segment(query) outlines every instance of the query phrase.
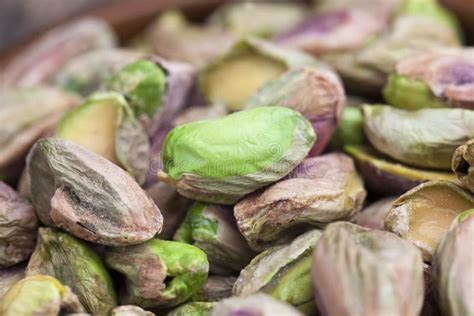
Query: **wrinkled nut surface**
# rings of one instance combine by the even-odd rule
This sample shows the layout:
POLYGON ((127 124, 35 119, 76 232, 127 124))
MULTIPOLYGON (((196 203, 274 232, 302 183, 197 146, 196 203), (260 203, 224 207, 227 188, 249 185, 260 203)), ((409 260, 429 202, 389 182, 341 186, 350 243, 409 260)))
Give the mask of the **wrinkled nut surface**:
POLYGON ((463 109, 424 109, 416 111, 402 110, 387 106, 376 105, 363 107, 364 121, 364 131, 371 144, 379 151, 398 161, 417 167, 439 169, 451 169, 452 157, 457 147, 474 136, 474 111, 463 109))
POLYGON ((245 239, 240 233, 232 213, 232 208, 219 205, 206 204, 197 202, 188 210, 186 217, 174 235, 174 240, 194 245, 205 252, 209 261, 211 272, 219 274, 229 274, 233 272, 238 272, 248 264, 255 254, 250 248, 245 239))
POLYGON ((362 176, 365 184, 369 191, 382 196, 393 196, 402 194, 424 182, 434 180, 445 180, 456 181, 455 175, 450 172, 439 171, 435 170, 429 170, 411 167, 397 162, 378 152, 369 146, 360 145, 358 146, 347 146, 343 149, 353 157, 362 176))
POLYGON ((453 171, 464 186, 474 194, 474 138, 473 138, 457 148, 453 156, 452 165, 452 169, 453 171))
POLYGON ((191 299, 192 301, 215 302, 219 301, 225 298, 232 296, 232 289, 237 277, 233 276, 226 276, 210 275, 199 292, 196 293, 191 299))
POLYGON ((306 159, 284 179, 260 191, 255 192, 247 196, 236 204, 234 208, 234 213, 239 229, 253 248, 259 249, 266 244, 277 241, 286 234, 292 235, 298 231, 298 227, 305 226, 320 226, 338 220, 347 220, 361 210, 366 194, 362 182, 355 169, 352 158, 340 153, 332 153, 325 155, 306 159))
POLYGON ((45 275, 38 275, 34 276, 29 276, 15 283, 5 294, 0 300, 0 314, 6 316, 30 315, 57 316, 60 312, 73 313, 84 313, 85 311, 78 301, 76 296, 72 293, 68 287, 62 285, 56 278, 45 275))
POLYGON ((27 259, 33 251, 36 241, 36 237, 38 226, 38 219, 32 206, 27 200, 20 197, 11 187, 0 181, 0 268, 8 267, 27 259))
POLYGON ((119 306, 113 309, 111 313, 111 316, 154 316, 155 314, 151 312, 143 310, 143 309, 137 306, 131 305, 122 305, 124 306, 119 306))
POLYGON ((136 119, 125 98, 120 94, 113 92, 101 92, 93 95, 86 100, 86 102, 64 116, 59 123, 56 132, 56 137, 70 140, 82 145, 125 169, 137 179, 137 182, 144 183, 148 166, 147 162, 150 145, 146 132, 136 119))
POLYGON ((10 172, 11 164, 23 159, 34 142, 53 128, 61 118, 65 111, 79 104, 80 100, 76 96, 52 87, 40 86, 29 88, 17 88, 0 90, 0 171, 10 172))
POLYGON ((405 193, 394 202, 392 208, 387 215, 385 221, 385 229, 394 233, 401 237, 410 241, 418 247, 422 252, 424 261, 431 262, 432 256, 436 249, 440 240, 448 230, 454 218, 460 213, 474 207, 474 198, 471 193, 464 190, 460 186, 448 181, 431 181, 422 184, 405 193))
POLYGON ((278 300, 286 302, 296 307, 306 314, 312 314, 315 309, 313 297, 313 291, 311 283, 311 254, 315 245, 322 233, 318 230, 311 230, 301 235, 286 245, 272 247, 261 253, 252 260, 247 267, 243 269, 234 285, 233 294, 239 296, 245 296, 260 292, 266 293, 278 300))
POLYGON ((384 230, 384 225, 385 217, 392 207, 393 202, 398 198, 396 197, 387 197, 370 204, 352 218, 350 221, 358 225, 366 228, 380 230, 384 230))
POLYGON ((314 143, 316 137, 310 123, 300 114, 288 108, 273 107, 260 107, 235 113, 219 119, 194 122, 176 127, 168 134, 163 145, 162 158, 165 170, 158 173, 162 180, 173 183, 180 194, 196 200, 219 204, 233 204, 247 194, 280 179, 290 172, 307 154, 314 143))
POLYGON ((474 274, 474 268, 473 264, 474 259, 474 255, 471 250, 474 237, 474 221, 473 210, 463 218, 457 218, 452 228, 443 238, 438 247, 434 256, 433 268, 434 274, 434 283, 439 304, 443 312, 447 315, 470 315, 474 313, 474 302, 472 298, 472 277, 474 274))
POLYGON ((220 103, 225 105, 229 110, 234 111, 240 110, 245 107, 245 103, 257 90, 270 81, 275 79, 287 70, 291 68, 310 66, 318 67, 319 63, 312 57, 296 50, 287 49, 269 42, 255 38, 246 38, 237 43, 224 55, 214 60, 205 67, 199 74, 199 87, 203 94, 213 103, 220 103), (233 84, 225 84, 231 82, 233 84))
POLYGON ((263 293, 259 293, 248 296, 242 297, 232 297, 224 300, 216 304, 209 316, 222 316, 245 315, 274 316, 272 315, 298 316, 304 315, 297 309, 288 304, 286 304, 263 293))
POLYGON ((205 253, 197 247, 179 242, 153 239, 139 245, 124 247, 109 248, 106 253, 106 264, 111 268, 119 272, 125 276, 125 290, 122 302, 128 304, 134 304, 144 308, 153 310, 166 307, 172 307, 185 302, 202 287, 207 278, 209 266, 205 253))
POLYGON ((260 106, 270 106, 275 105, 288 107, 299 112, 310 121, 317 136, 317 140, 310 152, 311 156, 318 155, 323 151, 330 140, 332 135, 340 121, 345 102, 345 96, 343 87, 336 73, 322 63, 319 67, 303 67, 290 69, 277 78, 263 85, 245 104, 244 108, 252 108, 260 106))
POLYGON ((7 268, 0 268, 0 298, 17 282, 24 278, 25 276, 25 271, 26 265, 25 263, 21 263, 7 268))
POLYGON ((85 242, 59 230, 48 228, 39 228, 38 243, 34 252, 27 266, 26 273, 28 276, 37 275, 50 275, 55 277, 63 284, 69 286, 78 297, 83 306, 90 312, 95 315, 107 315, 117 304, 116 297, 111 278, 101 259, 85 242))
POLYGON ((109 25, 102 20, 95 18, 88 17, 74 21, 68 24, 53 29, 45 34, 35 41, 19 54, 5 67, 0 78, 0 86, 9 86, 30 87, 47 82, 58 71, 72 58, 95 49, 107 48, 115 46, 116 42, 116 37, 109 25))
POLYGON ((315 247, 312 265, 312 274, 316 304, 323 315, 366 315, 370 314, 379 315, 418 315, 421 310, 423 302, 423 282, 422 259, 418 249, 405 240, 387 232, 367 229, 350 223, 339 222, 328 225, 315 247))
POLYGON ((100 156, 73 142, 60 139, 46 138, 37 142, 30 152, 28 159, 28 171, 30 176, 32 201, 39 218, 45 225, 61 227, 76 237, 93 242, 108 245, 126 245, 140 243, 151 238, 162 229, 162 217, 158 208, 127 172, 100 156))
POLYGON ((208 316, 214 307, 216 303, 212 302, 191 302, 182 305, 174 309, 167 313, 167 316, 190 316, 188 315, 197 316, 208 316))

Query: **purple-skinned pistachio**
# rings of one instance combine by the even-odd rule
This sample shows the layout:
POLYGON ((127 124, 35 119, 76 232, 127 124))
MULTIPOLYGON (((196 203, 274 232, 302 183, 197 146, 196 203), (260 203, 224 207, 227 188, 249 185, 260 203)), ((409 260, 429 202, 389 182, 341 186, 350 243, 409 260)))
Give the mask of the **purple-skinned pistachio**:
POLYGON ((464 186, 474 194, 474 138, 473 138, 457 148, 453 156, 452 167, 453 171, 464 186))
POLYGON ((388 232, 364 228, 360 226, 345 222, 339 222, 328 225, 316 244, 313 256, 312 267, 312 274, 316 303, 321 314, 329 316, 350 315, 403 315, 412 316, 419 315, 423 302, 423 280, 422 259, 419 250, 407 241, 388 232))
POLYGON ((308 67, 294 68, 289 70, 276 79, 269 82, 263 86, 248 100, 244 106, 246 108, 251 108, 261 106, 272 106, 272 105, 289 107, 299 112, 311 122, 317 136, 317 139, 309 154, 311 157, 319 154, 323 151, 330 140, 334 131, 339 123, 345 103, 345 93, 339 78, 331 69, 323 64, 316 67, 308 67))
POLYGON ((380 230, 384 230, 384 223, 385 217, 392 207, 393 202, 398 198, 394 197, 388 197, 379 200, 369 205, 351 219, 351 223, 352 222, 360 226, 372 229, 380 230))
POLYGON ((96 243, 108 245, 128 245, 140 243, 152 238, 156 234, 160 232, 162 225, 162 216, 158 208, 128 173, 108 160, 78 144, 70 141, 54 138, 46 138, 37 142, 30 152, 28 159, 28 170, 30 177, 30 188, 33 204, 40 220, 46 225, 60 227, 77 237, 96 243))
POLYGON ((38 220, 32 205, 26 200, 20 197, 11 187, 0 181, 0 268, 8 267, 28 259, 34 249, 36 242, 36 237, 38 226, 38 220))
POLYGON ((325 155, 306 159, 284 179, 260 191, 250 194, 235 205, 234 212, 239 229, 249 242, 252 247, 257 249, 269 243, 283 241, 282 236, 295 234, 301 226, 322 226, 328 223, 339 220, 347 220, 361 210, 366 195, 361 178, 357 174, 354 164, 351 158, 341 153, 332 153, 325 155))
POLYGON ((234 276, 224 276, 212 275, 208 277, 208 278, 199 292, 198 292, 192 297, 192 301, 216 302, 229 297, 232 296, 232 291, 234 283, 238 279, 234 276))
POLYGON ((15 283, 19 281, 25 277, 25 273, 26 263, 22 263, 6 268, 0 268, 0 298, 8 291, 10 287, 12 287, 15 283))
POLYGON ((97 18, 84 18, 53 29, 42 36, 35 41, 20 54, 15 57, 5 68, 0 79, 0 86, 33 86, 44 83, 54 76, 58 70, 72 58, 95 49, 106 48, 112 47, 116 45, 116 40, 115 35, 109 25, 97 18))

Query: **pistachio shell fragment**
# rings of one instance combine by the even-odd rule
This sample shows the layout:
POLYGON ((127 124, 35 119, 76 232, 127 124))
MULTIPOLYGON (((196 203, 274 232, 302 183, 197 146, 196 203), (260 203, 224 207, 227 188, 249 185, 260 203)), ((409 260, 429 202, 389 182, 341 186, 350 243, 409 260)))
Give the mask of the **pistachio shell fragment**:
POLYGON ((403 238, 407 239, 420 248, 423 254, 423 259, 427 262, 431 262, 433 254, 440 240, 448 230, 454 218, 460 213, 474 207, 474 197, 457 185, 451 182, 439 180, 427 182, 420 185, 407 192, 398 198, 393 204, 392 208, 387 215, 385 221, 385 229, 394 233, 403 238))
POLYGON ((453 156, 452 169, 456 175, 463 185, 473 193, 474 193, 474 138, 473 138, 457 148, 453 156))
POLYGON ((310 56, 296 50, 287 49, 276 45, 266 41, 254 38, 248 38, 242 40, 234 45, 227 53, 209 64, 200 72, 199 79, 199 86, 204 95, 213 103, 222 103, 231 111, 241 110, 244 106, 246 101, 262 86, 270 81, 275 79, 287 70, 292 68, 308 66, 317 66, 318 62, 310 56))
POLYGON ((68 287, 63 286, 58 280, 50 276, 44 275, 38 275, 24 278, 13 285, 0 300, 0 314, 6 316, 32 316, 36 315, 49 316, 54 316, 59 315, 60 311, 72 313, 83 313, 84 310, 77 301, 75 295, 70 291, 68 287))
POLYGON ((239 229, 253 248, 258 249, 266 244, 280 240, 282 236, 291 235, 300 231, 301 226, 320 226, 335 221, 348 219, 361 210, 366 194, 362 182, 355 169, 352 158, 340 153, 333 153, 325 155, 306 159, 284 179, 268 187, 262 191, 258 191, 249 195, 237 203, 234 208, 234 213, 239 229))
POLYGON ((392 207, 393 202, 398 198, 395 197, 388 197, 379 200, 373 203, 366 207, 352 218, 350 221, 360 226, 367 228, 379 230, 384 230, 384 222, 386 215, 392 207))
POLYGON ((80 100, 73 95, 52 87, 41 86, 30 88, 17 88, 0 90, 0 171, 17 176, 22 170, 12 170, 18 162, 22 168, 24 162, 24 158, 30 148, 36 140, 43 136, 53 128, 61 118, 65 111, 79 104, 80 100))
POLYGON ((311 267, 311 255, 317 241, 321 235, 321 231, 315 229, 302 234, 287 245, 277 246, 268 249, 261 253, 251 261, 249 265, 243 269, 234 285, 233 291, 234 295, 241 296, 245 296, 260 292, 266 293, 278 300, 286 302, 298 308, 306 314, 312 314, 315 309, 313 298, 313 292, 310 273, 311 267))
POLYGON ((151 312, 143 310, 143 309, 137 306, 131 305, 122 305, 124 306, 119 306, 113 309, 111 313, 111 316, 154 316, 155 314, 151 312))
POLYGON ((315 300, 321 313, 325 315, 419 315, 423 302, 423 278, 421 252, 408 242, 388 232, 367 229, 347 222, 338 222, 327 226, 315 247, 312 266, 312 273, 315 296, 315 300))
POLYGON ((114 47, 116 43, 115 35, 110 27, 105 21, 95 18, 90 17, 71 22, 68 24, 53 29, 42 36, 31 44, 11 61, 2 72, 2 78, 0 78, 0 86, 8 86, 29 87, 44 83, 54 76, 57 71, 72 58, 95 49, 114 47))
POLYGON ((95 92, 103 89, 105 80, 113 73, 127 64, 137 60, 144 55, 140 52, 131 50, 115 48, 97 49, 96 50, 71 58, 55 75, 51 80, 51 83, 64 89, 70 91, 77 93, 84 97, 86 97, 95 92))
POLYGON ((129 245, 143 242, 151 238, 162 229, 162 217, 158 208, 133 179, 123 170, 102 157, 73 142, 61 139, 47 138, 37 142, 30 152, 28 159, 28 169, 30 177, 32 201, 40 221, 49 226, 56 226, 66 230, 75 236, 93 242, 108 245, 129 245))
POLYGON ((39 228, 38 243, 34 252, 28 264, 26 272, 27 276, 36 275, 50 275, 55 277, 65 285, 69 286, 78 297, 81 302, 87 310, 95 315, 106 315, 117 305, 115 291, 113 287, 111 278, 100 258, 86 243, 74 237, 55 229, 47 228, 39 228))
POLYGON ((139 245, 124 247, 116 247, 108 249, 106 253, 106 262, 108 266, 124 275, 126 279, 125 284, 126 288, 122 302, 137 305, 143 308, 154 310, 165 307, 173 307, 186 301, 201 288, 207 278, 209 266, 205 253, 196 247, 183 243, 153 239, 139 245))
POLYGON ((150 39, 155 53, 166 58, 189 63, 199 67, 203 66, 230 48, 236 40, 232 34, 214 26, 203 26, 192 24, 186 20, 185 16, 180 11, 165 11, 152 26, 150 30, 150 39))
POLYGON ((174 309, 165 315, 170 316, 208 316, 214 307, 216 303, 212 302, 191 302, 182 305, 174 309))
POLYGON ((462 109, 424 109, 416 111, 408 111, 380 105, 369 106, 365 105, 363 109, 364 119, 364 131, 371 144, 379 151, 398 161, 411 165, 424 168, 443 169, 450 169, 453 155, 457 147, 474 136, 474 111, 462 109))
POLYGON ((0 298, 4 296, 4 295, 15 283, 19 281, 25 277, 25 272, 26 264, 22 263, 6 268, 0 268, 0 298))
POLYGON ((268 82, 259 89, 245 104, 245 108, 252 108, 260 106, 282 106, 291 108, 299 112, 312 123, 317 139, 310 153, 311 156, 320 154, 325 148, 340 121, 345 102, 345 96, 342 84, 336 74, 329 68, 322 64, 318 67, 300 67, 289 70, 277 78, 268 82))
POLYGON ((38 226, 38 220, 31 204, 26 200, 20 197, 11 187, 0 181, 0 268, 8 267, 25 260, 32 254, 36 241, 36 234, 38 226))
POLYGON ((358 169, 361 173, 364 179, 365 184, 369 190, 382 196, 393 196, 402 194, 424 182, 432 180, 445 180, 456 181, 456 177, 452 173, 441 171, 414 168, 394 161, 388 157, 384 156, 368 146, 346 146, 344 150, 355 159, 358 169))
POLYGON ((474 314, 474 303, 472 294, 472 277, 474 274, 474 265, 473 267, 474 255, 470 249, 474 236, 474 217, 471 210, 471 215, 466 217, 461 221, 457 221, 454 226, 444 237, 439 244, 434 257, 433 267, 434 275, 434 282, 436 289, 439 304, 445 315, 470 315, 474 314))
POLYGON ((290 172, 307 155, 315 140, 315 135, 310 123, 300 114, 290 109, 282 107, 259 107, 257 108, 238 112, 219 119, 194 122, 176 127, 167 136, 163 146, 162 158, 165 171, 158 173, 162 180, 174 183, 179 193, 185 196, 196 200, 219 204, 233 204, 247 194, 280 179, 290 172))
POLYGON ((144 130, 140 124, 135 118, 125 98, 119 94, 112 92, 101 92, 93 95, 84 103, 69 113, 60 121, 56 131, 56 136, 63 139, 67 139, 82 145, 125 169, 136 178, 139 183, 144 183, 148 165, 147 162, 149 147, 149 140, 144 130))
POLYGON ((210 264, 210 268, 211 272, 225 274, 234 271, 238 272, 247 265, 254 256, 254 252, 249 247, 245 239, 239 232, 235 219, 232 215, 232 208, 218 205, 207 204, 196 202, 189 210, 184 220, 174 236, 174 240, 191 244, 203 250, 206 254, 210 264))
POLYGON ((204 284, 201 290, 194 295, 191 300, 194 301, 212 302, 216 302, 228 297, 232 296, 232 290, 234 285, 237 278, 233 276, 226 276, 210 275, 204 284))
POLYGON ((244 297, 232 297, 217 303, 210 314, 210 316, 222 316, 245 315, 273 316, 274 315, 297 316, 302 316, 302 313, 290 305, 275 299, 270 296, 263 293, 258 293, 256 294, 244 297))
POLYGON ((308 8, 298 3, 272 3, 244 2, 240 3, 236 2, 220 6, 212 13, 208 19, 209 25, 215 25, 240 37, 254 36, 265 37, 269 37, 285 31, 296 25, 299 22, 307 15, 308 8))

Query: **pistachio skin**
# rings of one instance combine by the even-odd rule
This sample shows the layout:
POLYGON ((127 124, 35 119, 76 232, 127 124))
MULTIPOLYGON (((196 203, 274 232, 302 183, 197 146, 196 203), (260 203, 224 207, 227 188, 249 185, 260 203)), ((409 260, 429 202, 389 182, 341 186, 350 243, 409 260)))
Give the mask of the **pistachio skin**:
POLYGON ((216 302, 229 297, 232 296, 232 289, 237 277, 233 276, 226 276, 210 275, 203 286, 200 291, 195 294, 191 299, 193 301, 212 302, 216 302))
POLYGON ((182 305, 172 310, 165 315, 169 316, 208 316, 216 304, 217 303, 211 302, 191 302, 182 305))
POLYGON ((372 313, 380 315, 418 315, 421 310, 423 302, 423 281, 422 260, 420 252, 407 241, 387 232, 367 229, 347 222, 339 222, 328 225, 315 247, 312 264, 312 274, 315 293, 315 300, 322 315, 366 315, 372 313), (383 290, 387 295, 372 295, 372 293, 379 293, 383 290))
POLYGON ((360 226, 376 230, 384 230, 384 222, 386 215, 392 207, 393 202, 398 198, 396 197, 387 197, 378 200, 364 208, 361 212, 355 215, 351 220, 351 222, 360 226))
POLYGON ((143 309, 137 306, 129 305, 122 305, 124 306, 119 306, 113 309, 111 313, 111 316, 154 316, 155 314, 151 312, 143 310, 143 309))
POLYGON ((178 242, 153 239, 142 244, 128 247, 117 247, 109 248, 106 253, 106 265, 124 275, 126 279, 125 286, 126 288, 122 300, 126 304, 134 304, 153 311, 162 308, 175 306, 185 302, 202 287, 207 278, 209 266, 205 253, 198 248, 190 245, 178 242), (172 279, 168 282, 166 278, 172 279))
POLYGON ((472 298, 472 280, 468 277, 473 275, 474 271, 472 263, 474 259, 472 252, 464 251, 471 244, 474 237, 474 217, 471 210, 470 214, 460 221, 456 219, 451 230, 446 234, 438 246, 434 258, 433 266, 434 276, 434 282, 438 301, 442 310, 445 315, 470 315, 474 313, 474 304, 472 298))
POLYGON ((0 268, 0 298, 4 296, 4 295, 15 283, 19 281, 25 277, 25 273, 26 263, 21 263, 16 265, 5 268, 0 268))
POLYGON ((273 107, 263 107, 237 112, 220 119, 201 121, 185 124, 174 128, 167 136, 163 145, 162 156, 164 167, 164 172, 159 172, 160 179, 175 184, 179 193, 195 200, 218 204, 233 204, 247 194, 280 179, 290 172, 307 154, 314 143, 316 137, 310 123, 300 114, 288 108, 272 106, 273 107), (221 131, 216 135, 215 130, 221 131))
POLYGON ((453 171, 464 186, 474 194, 474 138, 473 138, 457 148, 453 156, 452 165, 452 169, 453 171))
POLYGON ((85 242, 58 230, 49 228, 40 228, 38 236, 38 244, 27 266, 26 273, 29 276, 40 275, 50 275, 55 277, 65 285, 69 286, 78 297, 81 302, 87 310, 95 315, 101 315, 108 314, 117 304, 115 291, 113 287, 111 278, 101 259, 85 242))
POLYGON ((0 181, 0 268, 9 267, 25 260, 31 255, 35 246, 38 226, 38 219, 32 206, 27 200, 20 197, 11 187, 0 181))

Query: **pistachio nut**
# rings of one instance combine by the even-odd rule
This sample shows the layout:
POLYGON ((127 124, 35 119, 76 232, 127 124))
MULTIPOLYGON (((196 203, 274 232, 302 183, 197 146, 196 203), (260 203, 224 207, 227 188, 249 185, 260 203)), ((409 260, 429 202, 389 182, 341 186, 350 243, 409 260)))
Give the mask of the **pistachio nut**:
POLYGON ((193 199, 218 204, 233 204, 247 194, 280 179, 290 172, 307 154, 314 143, 316 137, 310 123, 300 114, 288 108, 272 106, 273 107, 263 107, 237 112, 220 119, 200 121, 178 126, 168 134, 163 145, 162 156, 164 171, 159 171, 159 178, 174 184, 180 194, 193 199))
POLYGON ((199 86, 202 93, 213 103, 222 103, 230 110, 234 111, 243 109, 246 102, 257 90, 270 81, 275 79, 286 71, 292 68, 308 66, 313 66, 317 67, 320 64, 314 58, 299 51, 285 48, 276 45, 270 42, 255 38, 250 37, 242 40, 234 45, 227 53, 209 63, 199 74, 199 86), (232 81, 231 85, 227 84, 232 81))
POLYGON ((145 131, 136 119, 127 102, 123 96, 114 92, 102 92, 95 94, 88 98, 85 102, 62 118, 58 125, 56 132, 56 137, 73 141, 106 158, 110 161, 120 166, 134 176, 139 183, 144 183, 148 166, 148 153, 150 144, 145 131))
POLYGON ((288 30, 303 20, 307 16, 308 8, 303 5, 298 3, 284 2, 279 3, 271 2, 236 2, 219 6, 210 16, 207 21, 211 25, 215 25, 239 37, 255 36, 264 37, 272 37, 272 36, 288 30))
POLYGON ((22 263, 6 268, 0 268, 0 298, 4 296, 4 295, 15 283, 19 281, 25 277, 25 273, 26 263, 22 263))
POLYGON ((427 107, 461 107, 474 109, 474 99, 472 91, 474 91, 474 61, 472 57, 474 53, 474 49, 440 49, 422 53, 402 59, 396 65, 395 72, 391 74, 383 92, 386 101, 392 105, 400 108, 411 109, 419 109, 427 107))
POLYGON ((190 23, 182 13, 178 11, 165 11, 151 27, 149 36, 155 53, 166 58, 189 63, 199 67, 203 66, 224 52, 232 46, 236 40, 234 36, 229 32, 225 31, 218 27, 212 26, 203 26, 190 23))
POLYGON ((212 302, 191 302, 182 305, 172 310, 165 315, 169 316, 208 316, 214 307, 216 303, 212 302))
POLYGON ((356 162, 358 169, 362 175, 366 186, 370 191, 382 196, 393 196, 402 194, 424 182, 432 180, 445 180, 456 181, 455 175, 449 172, 438 170, 430 170, 411 167, 397 162, 378 152, 369 146, 359 145, 361 146, 345 146, 345 151, 353 157, 356 162))
POLYGON ((394 202, 392 208, 387 215, 385 221, 385 229, 394 233, 401 237, 410 241, 421 249, 425 261, 430 262, 440 240, 448 230, 454 218, 460 213, 474 207, 474 196, 459 186, 451 182, 442 180, 438 181, 432 181, 424 183, 412 189, 401 196, 394 202))
POLYGON ((210 271, 219 274, 225 274, 234 271, 238 272, 246 266, 255 255, 238 229, 235 219, 232 214, 232 208, 219 205, 208 204, 196 202, 189 210, 184 220, 174 235, 174 240, 186 243, 191 244, 203 250, 206 254, 210 264, 210 271))
POLYGON ((110 315, 113 316, 155 316, 155 314, 151 312, 143 310, 143 309, 138 306, 130 305, 122 305, 124 306, 119 306, 113 309, 110 315))
POLYGON ((26 273, 28 276, 37 275, 50 275, 56 278, 63 284, 69 286, 78 297, 83 306, 90 312, 95 315, 107 315, 117 304, 115 291, 113 287, 111 278, 100 258, 86 243, 68 234, 52 228, 39 228, 38 243, 34 252, 27 266, 26 273))
POLYGON ((416 111, 409 111, 381 105, 363 106, 365 134, 372 145, 379 151, 398 161, 411 165, 424 168, 443 169, 451 169, 452 157, 456 148, 474 136, 474 111, 463 109, 423 109, 416 111))
POLYGON ((109 248, 106 253, 106 265, 124 275, 125 279, 125 290, 122 302, 126 304, 134 304, 144 308, 154 310, 167 307, 173 307, 185 302, 202 287, 207 278, 209 266, 205 253, 196 247, 180 242, 152 239, 144 243, 127 247, 117 247, 109 248))
POLYGON ((353 106, 347 105, 343 110, 339 124, 334 132, 330 141, 330 148, 342 150, 346 145, 361 145, 365 143, 365 138, 363 130, 363 121, 364 121, 362 113, 361 108, 357 106, 353 106))
POLYGON ((422 316, 441 316, 441 315, 435 294, 435 287, 433 281, 433 269, 432 265, 427 264, 423 262, 423 271, 424 283, 425 293, 423 305, 422 310, 420 314, 422 316))
POLYGON ((351 158, 341 153, 332 153, 306 159, 285 178, 260 191, 255 192, 247 196, 237 203, 234 208, 234 213, 239 229, 253 248, 260 249, 272 242, 283 242, 282 237, 300 232, 302 226, 320 226, 338 220, 347 220, 361 210, 366 194, 361 178, 358 176, 351 158))
POLYGON ((345 94, 340 80, 334 72, 323 64, 318 67, 302 67, 291 69, 275 79, 270 81, 262 86, 244 105, 245 108, 252 108, 260 106, 270 106, 274 105, 288 107, 299 112, 311 122, 317 136, 317 140, 310 152, 310 156, 318 155, 324 150, 337 126, 339 124, 345 103, 345 94))
POLYGON ((422 308, 424 291, 423 284, 422 258, 418 249, 406 241, 388 232, 373 230, 345 222, 339 222, 328 225, 316 245, 314 252, 312 264, 312 273, 316 304, 323 315, 367 315, 372 313, 376 315, 418 315, 422 308))
POLYGON ((71 22, 68 24, 54 28, 40 37, 15 56, 15 57, 2 71, 2 78, 0 78, 0 86, 18 86, 16 87, 34 86, 45 83, 51 78, 72 58, 95 49, 114 47, 116 43, 116 37, 111 28, 106 22, 97 18, 88 17, 71 22))
POLYGON ((395 197, 387 197, 378 200, 370 204, 352 218, 350 221, 360 226, 372 229, 380 230, 384 230, 384 222, 386 215, 392 207, 393 202, 398 198, 395 197))
POLYGON ((462 145, 457 148, 453 156, 452 165, 452 170, 456 175, 463 185, 473 193, 474 193, 474 137, 462 145))
POLYGON ((315 229, 307 232, 299 236, 288 244, 269 248, 255 257, 248 266, 243 269, 234 285, 233 291, 234 295, 241 296, 247 296, 259 292, 263 292, 268 294, 278 300, 286 302, 296 307, 308 315, 313 314, 315 310, 311 280, 311 255, 316 243, 322 234, 321 231, 315 229))
POLYGON ((455 221, 452 228, 444 237, 439 244, 434 257, 433 267, 434 275, 433 279, 439 303, 442 310, 445 315, 470 315, 474 314, 474 302, 472 298, 472 276, 474 275, 473 254, 470 250, 474 236, 474 221, 473 210, 463 216, 462 214, 455 221))
POLYGON ((226 276, 210 275, 199 292, 198 292, 190 299, 193 301, 214 302, 219 301, 225 298, 232 296, 232 292, 233 286, 237 278, 233 276, 226 276))
POLYGON ((231 297, 216 304, 209 316, 222 316, 245 315, 274 316, 274 315, 297 316, 302 316, 302 313, 290 305, 273 298, 270 296, 263 293, 258 293, 243 297, 231 297))
POLYGON ((86 97, 98 90, 104 89, 104 83, 109 76, 116 71, 127 64, 137 60, 143 56, 143 53, 131 50, 118 48, 106 48, 95 50, 82 54, 70 59, 54 76, 49 82, 68 91, 74 92, 84 97, 86 97))
POLYGON ((70 290, 67 286, 63 286, 58 280, 53 277, 45 275, 28 276, 14 284, 5 294, 0 300, 0 314, 6 316, 32 316, 36 315, 49 316, 54 316, 59 315, 60 311, 68 313, 83 313, 84 311, 77 298, 70 290))
POLYGON ((22 198, 10 187, 6 184, 0 181, 0 268, 8 267, 28 259, 34 249, 36 241, 36 235, 38 227, 38 220, 32 205, 26 199, 22 198))
POLYGON ((15 177, 19 175, 24 164, 24 160, 30 148, 36 140, 50 132, 61 118, 65 111, 79 104, 80 100, 76 96, 52 87, 38 86, 39 87, 4 89, 0 90, 0 172, 11 177, 15 177))
POLYGON ((162 229, 162 215, 157 207, 128 173, 112 163, 82 146, 71 141, 54 138, 46 138, 37 142, 30 152, 28 159, 28 169, 31 186, 32 201, 39 218, 45 225, 63 228, 75 236, 93 242, 108 245, 126 245, 140 243, 151 238, 162 229))

